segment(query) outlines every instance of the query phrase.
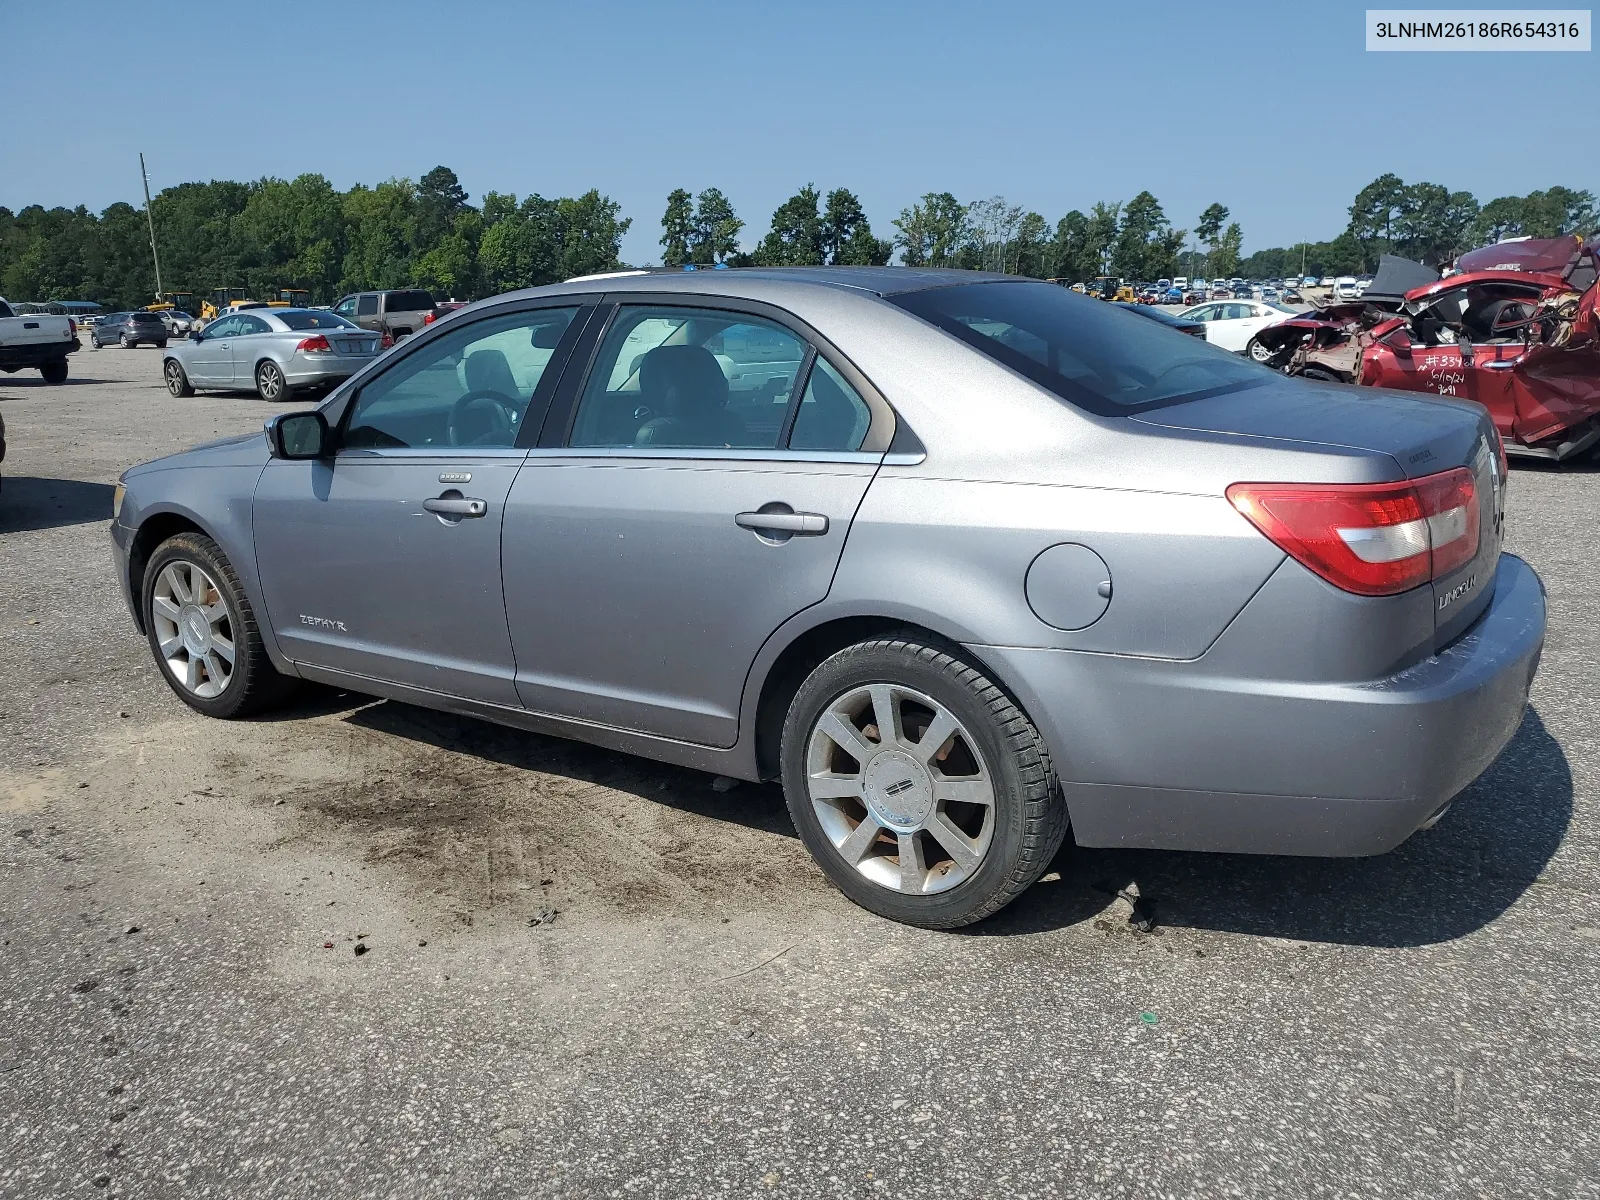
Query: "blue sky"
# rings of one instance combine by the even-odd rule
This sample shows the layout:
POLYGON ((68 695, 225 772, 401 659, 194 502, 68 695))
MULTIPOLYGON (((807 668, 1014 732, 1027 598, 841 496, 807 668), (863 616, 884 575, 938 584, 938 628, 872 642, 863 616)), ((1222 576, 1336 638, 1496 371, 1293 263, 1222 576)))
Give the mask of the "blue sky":
POLYGON ((764 233, 773 209, 805 182, 856 191, 880 237, 901 209, 929 190, 949 190, 965 202, 999 193, 1048 217, 1151 189, 1179 227, 1219 199, 1243 225, 1246 250, 1337 234, 1354 191, 1383 171, 1472 191, 1480 200, 1557 184, 1600 190, 1592 128, 1598 71, 1592 54, 1377 54, 1364 51, 1362 3, 835 3, 517 3, 389 0, 384 4, 103 5, 0 0, 7 118, 0 146, 0 206, 139 203, 137 151, 145 151, 155 187, 195 180, 323 173, 339 187, 452 166, 475 201, 487 190, 562 195, 599 187, 635 220, 622 251, 631 262, 655 261, 665 194, 674 187, 722 187, 746 222, 747 245, 764 233))

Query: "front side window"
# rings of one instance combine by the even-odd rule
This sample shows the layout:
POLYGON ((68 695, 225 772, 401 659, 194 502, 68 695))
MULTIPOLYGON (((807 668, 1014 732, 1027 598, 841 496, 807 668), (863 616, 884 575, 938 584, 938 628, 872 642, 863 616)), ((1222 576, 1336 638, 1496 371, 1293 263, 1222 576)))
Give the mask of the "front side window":
POLYGON ((576 447, 647 447, 704 449, 738 448, 773 449, 779 444, 797 377, 809 350, 804 341, 783 326, 747 314, 711 309, 624 305, 606 333, 576 412, 570 444, 576 447))
POLYGON ((337 314, 348 319, 356 315, 356 297, 350 297, 341 301, 333 310, 337 314))
POLYGON ((240 318, 236 316, 229 316, 213 322, 205 328, 204 333, 207 339, 220 338, 234 336, 240 332, 240 318))
POLYGON ((574 307, 511 314, 476 322, 431 342, 362 388, 349 413, 342 444, 351 448, 508 448, 514 446, 530 403, 561 340, 579 310, 574 307))
POLYGON ((239 324, 237 332, 240 336, 245 335, 272 332, 267 322, 258 317, 247 315, 242 315, 236 318, 239 324))
POLYGON ((378 297, 374 295, 363 295, 358 298, 357 316, 369 316, 376 315, 378 310, 378 297))
POLYGON ((1131 320, 1112 307, 1043 282, 966 283, 891 296, 894 304, 926 320, 990 358, 1027 377, 1074 406, 1105 415, 1265 384, 1277 375, 1225 350, 1152 321, 1131 320))

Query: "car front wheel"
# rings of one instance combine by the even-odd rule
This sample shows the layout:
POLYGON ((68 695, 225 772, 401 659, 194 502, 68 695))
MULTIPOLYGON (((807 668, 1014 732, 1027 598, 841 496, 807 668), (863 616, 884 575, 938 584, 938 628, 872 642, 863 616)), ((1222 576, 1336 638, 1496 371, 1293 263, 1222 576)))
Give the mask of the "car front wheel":
POLYGON ((851 900, 880 915, 916 926, 946 930, 984 919, 1012 901, 1039 878, 1061 845, 1068 827, 1065 804, 1038 731, 1007 694, 980 670, 947 649, 908 637, 865 642, 840 651, 821 664, 801 686, 789 709, 782 737, 781 764, 785 797, 797 831, 824 872, 851 900))
POLYGON ((213 539, 197 533, 182 533, 161 544, 148 561, 142 586, 142 607, 149 644, 165 679, 179 697, 202 714, 222 719, 252 715, 282 700, 294 683, 277 672, 265 652, 254 612, 233 568, 213 539))
POLYGON ((171 395, 181 398, 195 395, 195 390, 190 382, 182 365, 175 359, 167 359, 164 368, 164 374, 166 385, 171 395))

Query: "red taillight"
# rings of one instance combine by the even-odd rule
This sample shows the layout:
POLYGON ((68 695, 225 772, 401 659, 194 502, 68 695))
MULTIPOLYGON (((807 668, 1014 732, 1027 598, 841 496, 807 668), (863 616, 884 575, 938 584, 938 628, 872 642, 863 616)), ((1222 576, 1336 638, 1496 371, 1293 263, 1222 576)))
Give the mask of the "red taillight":
POLYGON ((386 349, 391 348, 394 344, 394 340, 391 334, 386 331, 382 334, 381 344, 381 348, 386 349))
POLYGON ((1495 434, 1495 447, 1500 469, 1500 480, 1508 479, 1509 470, 1507 454, 1503 438, 1496 427, 1495 434))
POLYGON ((300 341, 296 348, 299 352, 314 353, 324 353, 331 352, 331 347, 325 335, 317 334, 300 341))
POLYGON ((424 321, 425 325, 433 323, 437 318, 437 313, 429 311, 425 316, 424 321))
POLYGON ((1477 554, 1480 533, 1475 478, 1469 469, 1460 468, 1414 480, 1379 484, 1303 484, 1237 483, 1226 489, 1232 505, 1285 552, 1340 589, 1364 595, 1388 595, 1403 592, 1458 569, 1477 554))

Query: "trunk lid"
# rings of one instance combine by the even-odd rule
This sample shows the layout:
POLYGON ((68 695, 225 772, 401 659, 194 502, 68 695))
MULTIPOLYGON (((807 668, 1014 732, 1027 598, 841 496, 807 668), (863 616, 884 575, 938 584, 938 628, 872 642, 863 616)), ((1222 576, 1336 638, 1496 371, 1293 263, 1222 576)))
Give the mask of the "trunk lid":
POLYGON ((1497 436, 1486 411, 1475 403, 1432 399, 1381 390, 1285 379, 1277 384, 1207 398, 1141 414, 1130 419, 1152 425, 1281 441, 1288 447, 1296 443, 1342 447, 1390 456, 1398 468, 1396 477, 1418 478, 1465 466, 1474 473, 1480 539, 1477 554, 1461 568, 1433 581, 1436 646, 1455 638, 1480 615, 1490 599, 1501 543, 1505 480, 1499 457, 1497 436))

